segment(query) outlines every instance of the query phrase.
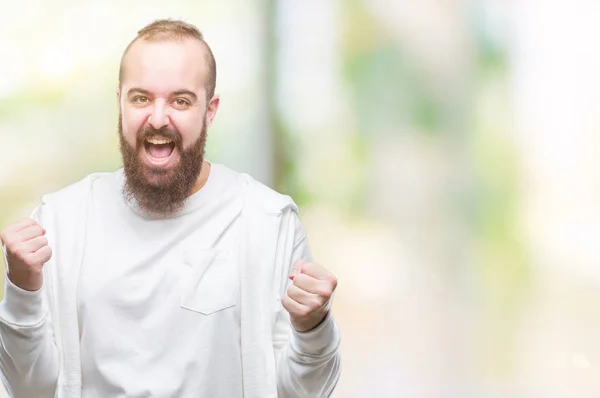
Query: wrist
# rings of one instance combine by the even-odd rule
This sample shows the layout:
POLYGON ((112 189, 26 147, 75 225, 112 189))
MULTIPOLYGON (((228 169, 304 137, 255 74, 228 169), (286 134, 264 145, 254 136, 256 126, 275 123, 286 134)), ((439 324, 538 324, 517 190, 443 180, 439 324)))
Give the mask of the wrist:
POLYGON ((41 272, 32 273, 32 272, 21 273, 11 272, 6 273, 8 277, 13 284, 23 290, 32 292, 35 291, 40 290, 43 284, 43 277, 41 272))
POLYGON ((304 333, 309 332, 316 328, 323 323, 323 322, 327 317, 329 311, 325 311, 313 315, 304 319, 299 319, 291 318, 290 320, 292 325, 296 331, 300 333, 304 333))
POLYGON ((40 325, 46 317, 48 310, 43 298, 43 287, 36 291, 27 291, 16 285, 12 282, 10 278, 6 278, 5 287, 4 298, 0 306, 0 317, 4 324, 12 325, 16 327, 36 327, 40 325))

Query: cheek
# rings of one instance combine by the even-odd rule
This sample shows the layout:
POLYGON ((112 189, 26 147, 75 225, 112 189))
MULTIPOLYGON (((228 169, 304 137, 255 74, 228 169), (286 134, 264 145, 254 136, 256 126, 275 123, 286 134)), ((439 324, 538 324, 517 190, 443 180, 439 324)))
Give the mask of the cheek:
POLYGON ((197 141, 201 134, 202 129, 203 125, 203 118, 199 122, 197 118, 193 119, 190 118, 190 120, 171 120, 181 135, 183 140, 183 144, 186 149, 188 147, 197 141))
POLYGON ((122 128, 123 134, 125 138, 130 145, 135 146, 136 142, 136 138, 138 131, 143 127, 144 119, 140 117, 136 117, 135 114, 127 114, 123 116, 122 123, 122 128))

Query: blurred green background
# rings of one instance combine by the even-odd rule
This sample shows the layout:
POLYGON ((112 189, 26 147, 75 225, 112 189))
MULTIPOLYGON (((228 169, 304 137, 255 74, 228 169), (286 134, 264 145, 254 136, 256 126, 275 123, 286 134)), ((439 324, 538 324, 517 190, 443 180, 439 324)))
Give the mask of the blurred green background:
POLYGON ((119 56, 138 30, 155 18, 175 17, 196 24, 203 32, 217 59, 217 88, 222 104, 209 136, 208 159, 242 170, 297 200, 315 258, 338 275, 339 284, 334 307, 342 332, 343 375, 334 397, 596 397, 600 395, 600 217, 600 90, 598 38, 600 6, 588 1, 419 0, 240 1, 213 2, 25 0, 0 7, 0 148, 0 228, 29 215, 43 193, 54 191, 92 172, 119 169, 116 90, 119 56))

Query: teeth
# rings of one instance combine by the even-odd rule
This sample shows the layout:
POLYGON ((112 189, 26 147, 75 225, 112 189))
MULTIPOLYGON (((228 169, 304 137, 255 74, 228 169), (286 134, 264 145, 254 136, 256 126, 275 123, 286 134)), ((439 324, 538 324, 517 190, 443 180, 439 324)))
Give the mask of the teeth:
POLYGON ((170 143, 173 141, 171 140, 166 139, 150 138, 152 139, 147 139, 147 143, 148 142, 151 144, 157 145, 170 143))
POLYGON ((148 154, 147 155, 150 159, 156 163, 165 163, 169 158, 170 157, 161 158, 157 158, 152 156, 148 154))

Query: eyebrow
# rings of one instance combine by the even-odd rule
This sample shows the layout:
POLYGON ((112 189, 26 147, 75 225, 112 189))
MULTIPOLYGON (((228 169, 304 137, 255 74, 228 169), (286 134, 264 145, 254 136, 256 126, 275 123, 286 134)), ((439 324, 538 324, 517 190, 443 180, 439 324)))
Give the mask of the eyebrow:
MULTIPOLYGON (((195 102, 197 99, 197 97, 195 93, 189 90, 185 89, 181 89, 173 92, 169 95, 174 96, 186 95, 190 96, 195 102)), ((149 96, 152 94, 149 91, 142 88, 134 87, 128 90, 127 95, 128 96, 129 96, 134 93, 137 93, 149 96)))
POLYGON ((195 93, 189 90, 185 89, 180 89, 182 90, 177 90, 172 93, 172 95, 178 96, 182 95, 186 95, 190 96, 193 100, 194 101, 196 101, 197 97, 195 93))

